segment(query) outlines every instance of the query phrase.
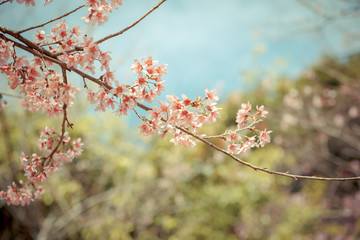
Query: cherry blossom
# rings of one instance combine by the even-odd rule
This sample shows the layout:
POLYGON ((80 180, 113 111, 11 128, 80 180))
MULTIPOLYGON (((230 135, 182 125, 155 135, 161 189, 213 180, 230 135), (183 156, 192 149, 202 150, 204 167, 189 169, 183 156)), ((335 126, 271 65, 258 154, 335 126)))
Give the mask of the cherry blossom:
POLYGON ((96 0, 86 0, 86 4, 85 5, 89 7, 87 17, 82 17, 81 19, 85 20, 84 21, 93 25, 98 24, 99 26, 103 24, 108 21, 108 16, 105 12, 112 12, 113 8, 117 9, 119 5, 122 5, 122 0, 113 0, 109 3, 105 0, 98 1, 96 0))
POLYGON ((22 206, 30 204, 34 197, 39 199, 44 191, 41 184, 47 180, 54 172, 58 171, 63 164, 70 162, 75 158, 81 155, 83 144, 80 139, 78 139, 72 142, 66 131, 61 135, 57 134, 52 128, 46 127, 40 133, 39 145, 42 155, 34 153, 30 156, 25 155, 25 153, 21 153, 20 158, 22 168, 25 173, 24 174, 28 181, 28 185, 20 181, 20 188, 14 182, 9 186, 7 192, 1 191, 0 194, 0 199, 5 199, 9 205, 17 205, 21 204, 22 206))
MULTIPOLYGON (((18 42, 6 37, 8 33, 13 38, 19 38, 19 34, 10 32, 6 29, 0 28, 5 37, 0 40, 0 72, 6 75, 9 87, 19 92, 21 96, 21 105, 28 110, 34 112, 40 111, 50 117, 63 117, 61 131, 56 131, 52 128, 46 127, 40 132, 40 137, 38 141, 39 153, 28 154, 20 153, 20 160, 25 179, 18 184, 14 183, 8 186, 7 191, 0 191, 0 199, 6 200, 8 204, 17 205, 26 205, 41 197, 44 190, 42 186, 52 174, 59 170, 65 163, 69 163, 82 154, 83 146, 81 139, 72 140, 65 128, 74 126, 67 118, 67 112, 76 100, 77 95, 82 91, 74 86, 74 80, 68 76, 68 72, 74 72, 82 77, 85 90, 81 93, 86 94, 87 99, 94 107, 95 111, 110 111, 117 115, 126 115, 133 110, 142 121, 139 127, 140 133, 146 136, 158 134, 176 145, 180 144, 186 147, 194 147, 200 141, 205 141, 210 138, 221 138, 224 142, 224 151, 234 155, 244 153, 253 148, 263 147, 270 142, 270 131, 257 129, 256 126, 268 113, 262 105, 254 110, 249 102, 241 105, 241 109, 237 112, 235 129, 227 130, 224 134, 216 136, 207 136, 201 128, 216 121, 220 116, 221 108, 217 107, 219 98, 216 94, 216 90, 205 89, 204 96, 191 99, 184 94, 180 97, 173 95, 167 95, 165 100, 158 100, 165 90, 165 83, 164 78, 167 72, 167 64, 161 64, 150 55, 146 58, 136 59, 130 68, 135 74, 132 83, 121 82, 116 76, 114 71, 111 67, 112 58, 109 52, 102 51, 99 45, 100 41, 94 41, 91 36, 82 35, 79 26, 70 26, 64 19, 54 25, 49 33, 37 28, 32 28, 33 40, 23 45, 22 37, 18 42), (20 54, 27 51, 27 55, 20 54)), ((89 8, 86 16, 82 18, 87 23, 101 25, 108 21, 108 14, 122 4, 122 0, 85 0, 85 6, 89 8)), ((27 6, 36 4, 33 0, 17 0, 18 4, 25 2, 27 6)), ((0 99, 0 111, 7 103, 0 99)), ((45 5, 53 1, 46 0, 45 5)))

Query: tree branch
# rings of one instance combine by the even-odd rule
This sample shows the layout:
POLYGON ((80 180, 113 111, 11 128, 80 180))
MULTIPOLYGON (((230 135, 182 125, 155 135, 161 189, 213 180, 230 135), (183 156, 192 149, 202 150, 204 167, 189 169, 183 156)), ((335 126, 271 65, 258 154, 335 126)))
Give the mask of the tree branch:
MULTIPOLYGON (((11 36, 20 41, 30 48, 38 51, 46 55, 54 58, 55 56, 49 51, 43 48, 42 48, 31 41, 23 37, 18 33, 14 31, 0 25, 0 31, 11 36)), ((8 41, 10 41, 15 42, 12 40, 8 39, 8 41)))
POLYGON ((44 161, 42 163, 43 167, 49 165, 51 161, 53 156, 56 152, 60 146, 63 141, 64 135, 65 135, 66 125, 65 123, 68 121, 67 118, 67 106, 65 103, 63 106, 63 118, 62 123, 61 134, 59 140, 59 141, 56 146, 48 156, 44 158, 44 161), (45 165, 46 160, 48 160, 48 163, 45 165))
POLYGON ((56 18, 50 20, 44 23, 40 24, 36 26, 31 27, 17 32, 19 34, 23 33, 27 31, 31 31, 30 30, 45 26, 46 25, 50 23, 63 18, 71 14, 84 7, 86 5, 82 5, 80 6, 75 9, 60 16, 56 18))
POLYGON ((340 178, 328 178, 324 177, 308 176, 298 175, 287 173, 268 170, 269 169, 259 167, 251 164, 242 160, 221 148, 210 142, 201 137, 196 135, 189 131, 185 129, 180 127, 175 127, 178 129, 189 135, 206 144, 212 148, 228 156, 241 164, 251 168, 257 171, 257 170, 271 174, 292 178, 295 180, 300 179, 318 180, 323 181, 343 181, 360 180, 360 177, 340 178))
MULTIPOLYGON (((241 131, 250 130, 258 123, 262 121, 260 120, 258 120, 253 122, 247 126, 242 128, 236 129, 236 133, 241 131)), ((225 137, 229 135, 229 133, 225 132, 225 133, 218 135, 209 136, 205 136, 202 138, 207 139, 214 139, 218 138, 223 139, 225 137)))
POLYGON ((0 38, 4 39, 4 40, 13 42, 15 46, 24 50, 40 58, 45 59, 54 63, 58 65, 63 68, 65 68, 70 71, 72 71, 85 78, 93 82, 103 86, 109 90, 113 89, 112 88, 112 87, 103 82, 98 79, 87 74, 73 67, 69 68, 66 63, 54 57, 43 54, 40 48, 40 52, 38 51, 33 50, 31 47, 25 46, 13 40, 8 38, 0 33, 0 38))
MULTIPOLYGON (((122 30, 118 32, 107 36, 95 42, 97 44, 99 44, 109 39, 117 36, 122 34, 136 25, 162 4, 167 0, 163 0, 156 5, 144 15, 133 23, 127 27, 122 30)), ((54 56, 58 56, 64 53, 70 53, 75 51, 79 51, 83 50, 83 48, 79 46, 77 46, 73 49, 66 50, 62 52, 55 53, 54 56)))
POLYGON ((136 25, 146 17, 152 12, 156 9, 167 0, 162 0, 144 15, 140 18, 137 20, 132 24, 122 30, 118 32, 107 36, 95 42, 95 43, 99 44, 109 39, 117 36, 122 34, 136 25))
POLYGON ((4 1, 0 3, 0 5, 1 5, 5 3, 11 1, 9 0, 4 0, 4 1))

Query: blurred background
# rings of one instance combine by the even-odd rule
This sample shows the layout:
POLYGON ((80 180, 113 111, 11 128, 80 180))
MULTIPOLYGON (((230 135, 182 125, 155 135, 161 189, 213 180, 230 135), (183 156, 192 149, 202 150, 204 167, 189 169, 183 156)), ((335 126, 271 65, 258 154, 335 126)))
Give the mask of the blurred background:
MULTIPOLYGON (((241 157, 252 164, 275 170, 299 174, 332 177, 360 176, 360 48, 359 39, 360 2, 347 0, 236 1, 177 1, 169 0, 131 30, 100 45, 103 50, 112 51, 113 68, 119 81, 131 82, 135 77, 129 70, 134 58, 141 58, 151 54, 162 63, 168 63, 165 94, 186 95, 193 98, 203 94, 204 88, 217 89, 221 100, 221 118, 214 124, 203 130, 209 134, 217 134, 235 126, 236 112, 243 102, 249 101, 254 105, 265 105, 270 114, 261 126, 272 130, 272 144, 241 157)), ((287 179, 252 171, 201 144, 192 149, 176 146, 158 137, 140 137, 136 128, 138 121, 134 116, 120 118, 110 113, 94 112, 81 93, 70 111, 69 118, 76 126, 69 133, 74 138, 81 137, 85 143, 85 149, 81 157, 50 178, 43 199, 25 207, 15 207, 0 203, 0 239, 272 239, 360 239, 360 200, 359 181, 345 182, 324 182, 287 179)), ((50 119, 41 114, 32 114, 19 107, 17 100, 4 95, 3 100, 9 102, 9 106, 0 111, 0 185, 2 190, 15 179, 23 179, 18 158, 21 151, 30 154, 38 151, 36 144, 39 132, 45 125, 59 127, 60 119, 50 119)), ((16 30, 24 29, 60 15, 77 7, 82 1, 55 1, 43 8, 43 1, 36 1, 36 7, 26 7, 15 3, 0 5, 0 25, 16 30)), ((87 13, 84 9, 65 19, 71 26, 81 25, 82 31, 96 40, 126 27, 154 6, 158 2, 147 0, 125 1, 123 6, 113 12, 103 27, 85 25, 79 18, 87 13)), ((1 93, 10 93, 5 76, 0 74, 1 93)), ((82 80, 73 75, 72 83, 82 86, 82 80)), ((50 32, 51 25, 44 30, 50 32)))

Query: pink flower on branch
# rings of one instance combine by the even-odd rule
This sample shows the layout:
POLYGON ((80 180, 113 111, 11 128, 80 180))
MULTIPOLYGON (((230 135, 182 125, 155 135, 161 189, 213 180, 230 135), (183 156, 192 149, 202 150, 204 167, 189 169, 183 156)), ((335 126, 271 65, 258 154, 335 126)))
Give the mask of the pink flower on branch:
MULTIPOLYGON (((67 118, 67 108, 72 105, 79 90, 73 86, 67 76, 67 72, 72 71, 82 77, 87 98, 90 103, 96 105, 95 110, 100 111, 110 110, 119 115, 127 115, 129 111, 133 110, 143 122, 139 127, 141 134, 146 135, 158 134, 164 138, 171 134, 170 142, 188 147, 193 147, 200 141, 241 163, 256 170, 294 178, 299 176, 283 173, 279 173, 257 167, 243 161, 234 155, 248 152, 251 148, 263 147, 271 141, 270 135, 271 131, 258 129, 257 125, 268 113, 263 106, 257 106, 254 110, 250 103, 243 103, 237 113, 234 128, 220 135, 208 136, 203 133, 202 127, 216 121, 220 116, 220 109, 217 104, 219 99, 215 90, 205 89, 205 96, 192 99, 183 94, 180 98, 174 95, 166 96, 167 101, 158 101, 158 106, 149 107, 143 104, 153 104, 157 97, 165 90, 163 78, 166 74, 167 68, 166 63, 161 65, 150 56, 135 61, 131 68, 136 75, 135 80, 130 84, 123 83, 117 80, 115 74, 110 68, 112 59, 109 53, 101 51, 99 44, 114 36, 118 36, 134 26, 166 0, 163 0, 141 18, 123 30, 94 42, 91 37, 82 37, 79 27, 70 28, 64 20, 51 29, 51 33, 46 35, 41 29, 36 31, 33 42, 23 38, 21 34, 62 18, 83 7, 83 5, 69 13, 40 25, 16 33, 0 26, 1 33, 0 48, 0 71, 7 75, 9 85, 11 89, 18 89, 23 97, 22 103, 29 111, 43 111, 49 116, 54 116, 64 115, 61 133, 57 133, 53 130, 46 127, 42 130, 39 141, 40 154, 24 155, 20 156, 21 165, 27 179, 27 184, 22 183, 18 186, 14 183, 8 187, 7 191, 0 191, 0 198, 6 200, 8 204, 21 205, 29 204, 34 198, 39 198, 43 192, 41 185, 45 181, 65 163, 70 162, 81 154, 83 144, 79 138, 73 142, 65 130, 66 126, 73 127, 67 118), (28 60, 26 56, 19 56, 14 52, 14 47, 34 55, 33 59, 28 60), (222 148, 208 141, 208 139, 222 139, 225 143, 222 148), (88 81, 96 82, 98 89, 92 89, 87 86, 88 81), (138 108, 142 108, 146 115, 142 116, 137 112, 138 108), (94 77, 96 72, 102 72, 99 78, 94 77), (19 41, 10 40, 14 38, 19 41)), ((88 16, 81 18, 94 25, 103 25, 108 19, 108 13, 122 4, 122 0, 85 0, 85 4, 88 8, 88 16)), ((34 0, 16 0, 20 3, 35 5, 34 0)), ((52 0, 46 0, 46 4, 52 0)))
POLYGON ((24 172, 24 175, 27 179, 28 183, 26 184, 20 181, 20 188, 14 182, 9 186, 7 192, 1 191, 0 194, 0 199, 5 199, 9 205, 28 205, 33 199, 33 197, 40 198, 44 191, 41 185, 44 182, 65 163, 70 162, 75 158, 81 155, 83 144, 80 139, 71 142, 70 138, 66 132, 59 136, 53 129, 46 127, 40 132, 39 147, 44 156, 33 153, 30 157, 21 152, 20 159, 22 168, 24 172))

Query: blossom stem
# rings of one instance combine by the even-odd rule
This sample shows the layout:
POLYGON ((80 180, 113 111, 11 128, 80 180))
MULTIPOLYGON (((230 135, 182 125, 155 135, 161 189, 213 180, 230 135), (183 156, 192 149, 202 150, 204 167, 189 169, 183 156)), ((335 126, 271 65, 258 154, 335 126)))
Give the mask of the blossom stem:
POLYGON ((122 34, 136 25, 151 13, 155 10, 162 4, 167 0, 162 0, 157 4, 150 10, 144 15, 133 23, 127 27, 122 30, 118 32, 107 36, 95 42, 97 44, 99 44, 109 39, 117 36, 122 34))
POLYGON ((43 166, 47 166, 51 161, 53 156, 56 152, 60 146, 63 141, 64 135, 65 135, 66 125, 65 123, 68 121, 67 118, 67 106, 65 103, 63 106, 63 116, 62 125, 61 134, 59 140, 59 141, 56 146, 50 154, 46 157, 45 158, 43 162, 43 166), (48 160, 48 161, 47 165, 45 165, 46 160, 48 160))
POLYGON ((298 175, 282 172, 273 171, 268 169, 256 166, 244 161, 230 153, 203 138, 185 129, 180 127, 175 127, 178 129, 206 144, 212 148, 228 156, 241 164, 251 168, 255 170, 256 171, 258 170, 266 173, 271 174, 292 178, 295 180, 302 179, 314 180, 327 181, 349 181, 360 180, 360 177, 338 178, 330 178, 324 177, 310 176, 298 175))
MULTIPOLYGON (((99 44, 109 39, 117 36, 122 34, 128 30, 132 28, 136 25, 162 4, 167 0, 163 0, 156 5, 144 15, 133 23, 127 27, 118 32, 107 36, 95 42, 97 44, 99 44)), ((77 46, 72 49, 67 50, 60 52, 54 54, 54 56, 58 56, 64 53, 70 53, 76 51, 82 51, 83 49, 82 47, 78 46, 77 46)))
POLYGON ((86 5, 82 5, 80 6, 75 9, 60 16, 56 18, 50 20, 44 23, 28 28, 17 32, 19 34, 23 33, 27 31, 31 31, 30 30, 45 26, 46 25, 50 23, 63 18, 71 14, 84 7, 86 5))
POLYGON ((1 5, 5 3, 11 1, 9 0, 4 0, 4 1, 0 3, 0 5, 1 5))
MULTIPOLYGON (((247 126, 242 128, 236 129, 236 133, 238 132, 252 129, 252 127, 256 125, 256 124, 260 122, 260 120, 253 122, 247 126)), ((207 136, 202 137, 205 139, 209 139, 224 138, 224 137, 229 135, 230 134, 226 132, 224 133, 219 135, 207 136)))

